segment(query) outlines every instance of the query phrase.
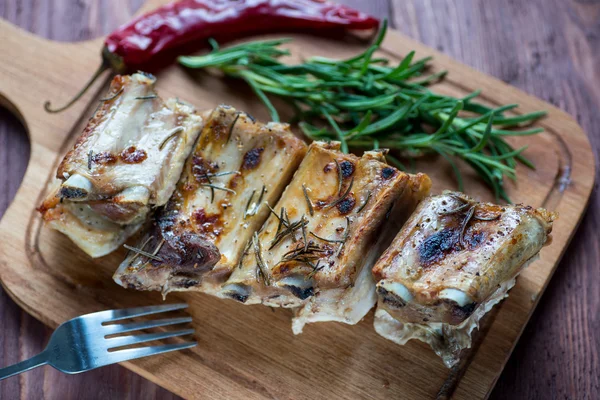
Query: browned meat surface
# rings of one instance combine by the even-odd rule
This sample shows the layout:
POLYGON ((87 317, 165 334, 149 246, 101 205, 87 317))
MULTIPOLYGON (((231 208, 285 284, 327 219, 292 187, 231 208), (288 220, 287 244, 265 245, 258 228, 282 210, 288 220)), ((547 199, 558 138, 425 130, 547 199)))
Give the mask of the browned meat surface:
POLYGON ((110 89, 74 146, 63 159, 57 171, 58 187, 52 191, 40 209, 48 226, 64 233, 92 257, 103 256, 121 245, 126 238, 140 227, 146 220, 151 208, 164 205, 170 196, 181 173, 185 161, 202 127, 202 119, 191 106, 173 98, 164 102, 154 91, 155 77, 139 73, 129 76, 118 76, 113 79, 110 89))
POLYGON ((385 336, 400 343, 414 337, 430 343, 449 365, 455 363, 461 349, 470 346, 470 333, 482 316, 496 303, 504 297, 508 289, 514 285, 514 279, 527 263, 534 259, 549 237, 555 215, 545 210, 519 205, 500 206, 488 203, 479 203, 461 193, 447 191, 442 195, 428 198, 421 204, 373 268, 379 301, 375 325, 377 330, 385 336))
POLYGON ((279 202, 273 208, 271 215, 259 233, 249 241, 243 260, 224 287, 221 295, 249 304, 261 303, 270 306, 297 307, 294 329, 298 334, 306 322, 334 320, 350 323, 357 323, 375 303, 374 285, 370 270, 384 243, 387 231, 382 229, 387 218, 400 224, 405 220, 421 198, 427 195, 430 185, 429 177, 421 174, 414 176, 401 172, 387 164, 381 151, 366 152, 362 157, 339 152, 339 143, 314 142, 279 202))
POLYGON ((144 290, 176 291, 193 289, 213 293, 217 292, 236 266, 250 237, 261 227, 269 212, 265 203, 274 204, 293 175, 306 151, 306 144, 292 134, 288 125, 275 123, 263 124, 256 122, 251 116, 227 106, 220 106, 212 112, 185 167, 175 192, 163 210, 159 212, 152 228, 138 246, 142 251, 151 253, 151 257, 132 251, 116 273, 114 279, 123 286, 144 290))

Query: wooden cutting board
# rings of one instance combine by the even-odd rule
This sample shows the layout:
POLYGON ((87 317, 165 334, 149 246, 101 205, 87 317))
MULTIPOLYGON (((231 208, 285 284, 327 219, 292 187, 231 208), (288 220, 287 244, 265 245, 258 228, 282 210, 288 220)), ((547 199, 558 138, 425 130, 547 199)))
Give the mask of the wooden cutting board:
MULTIPOLYGON (((428 398, 453 396, 457 398, 486 398, 491 390, 576 229, 586 207, 594 180, 594 157, 585 133, 569 115, 546 103, 457 62, 398 33, 390 31, 382 49, 393 60, 415 49, 418 56, 434 55, 433 70, 449 69, 449 77, 435 90, 459 96, 482 88, 484 101, 494 105, 520 103, 519 113, 545 109, 550 115, 537 124, 547 130, 541 135, 511 139, 516 146, 529 145, 526 155, 536 163, 537 170, 518 168, 519 182, 507 188, 512 200, 559 211, 561 217, 555 224, 552 244, 542 250, 541 258, 522 273, 509 297, 485 317, 467 359, 453 370, 447 370, 429 348, 416 340, 400 347, 374 333, 372 313, 356 326, 333 323, 312 324, 297 338, 291 332, 289 310, 274 310, 260 306, 246 306, 196 293, 169 295, 168 302, 188 301, 199 345, 193 349, 125 363, 126 367, 184 397, 241 399, 284 398, 296 399, 335 398, 428 398)), ((63 103, 84 84, 99 62, 102 39, 72 44, 46 41, 0 20, 0 102, 20 117, 29 134, 32 155, 22 184, 0 224, 0 278, 5 289, 22 308, 52 328, 77 315, 106 309, 161 303, 160 294, 124 290, 110 279, 126 252, 121 251, 93 261, 59 233, 45 229, 35 208, 40 204, 57 165, 91 115, 108 82, 108 75, 68 111, 52 115, 43 111, 44 100, 63 103)), ((195 104, 200 109, 208 109, 225 102, 265 120, 268 115, 241 83, 228 84, 200 73, 190 73, 175 65, 158 74, 158 89, 162 97, 177 96, 195 104)), ((321 55, 344 57, 365 48, 360 40, 336 41, 312 36, 288 35, 296 39, 289 47, 299 56, 321 55)), ((434 181, 434 191, 457 188, 449 165, 440 160, 430 159, 417 163, 417 169, 429 173, 434 181)), ((468 168, 464 169, 467 193, 487 201, 493 197, 468 168)), ((158 0, 145 5, 145 11, 162 2, 158 0)))

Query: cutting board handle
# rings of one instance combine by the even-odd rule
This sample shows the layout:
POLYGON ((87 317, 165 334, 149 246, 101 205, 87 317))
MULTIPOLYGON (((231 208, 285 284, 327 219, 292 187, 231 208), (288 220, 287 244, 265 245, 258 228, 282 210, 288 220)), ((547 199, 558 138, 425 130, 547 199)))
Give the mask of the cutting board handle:
MULTIPOLYGON (((45 40, 0 19, 0 53, 6 61, 0 64, 0 105, 4 106, 18 117, 26 128, 32 145, 41 144, 48 147, 52 150, 57 149, 64 140, 57 140, 56 132, 49 134, 50 130, 57 126, 60 120, 67 119, 75 123, 83 113, 88 104, 106 79, 101 80, 72 107, 62 113, 54 114, 47 113, 44 109, 44 102, 50 100, 56 105, 64 104, 86 83, 86 79, 95 69, 100 61, 100 50, 102 46, 102 38, 78 43, 63 43, 45 40)), ((65 132, 60 134, 63 139, 70 133, 65 132)))

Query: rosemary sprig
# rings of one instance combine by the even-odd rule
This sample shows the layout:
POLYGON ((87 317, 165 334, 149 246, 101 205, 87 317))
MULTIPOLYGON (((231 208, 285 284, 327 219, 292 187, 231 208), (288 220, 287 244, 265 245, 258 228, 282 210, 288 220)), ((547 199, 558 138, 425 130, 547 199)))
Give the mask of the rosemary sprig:
POLYGON ((258 275, 262 275, 264 281, 267 286, 271 285, 270 284, 269 271, 262 257, 262 249, 261 244, 258 238, 257 232, 254 232, 253 239, 253 243, 256 260, 258 268, 259 274, 256 275, 258 279, 258 275))
MULTIPOLYGON (((212 186, 210 186, 211 196, 211 205, 214 201, 215 193, 215 188, 212 186)), ((209 185, 212 185, 212 182, 208 173, 204 173, 204 179, 206 179, 209 185)))
MULTIPOLYGON (((322 57, 313 57, 294 65, 285 65, 278 59, 290 52, 280 48, 288 39, 248 42, 221 50, 213 40, 213 51, 200 57, 180 57, 178 62, 190 68, 216 68, 227 76, 244 80, 263 102, 269 111, 273 120, 278 121, 280 117, 270 100, 270 96, 279 97, 291 105, 296 112, 293 122, 297 122, 305 135, 314 140, 339 140, 345 152, 349 148, 376 148, 383 147, 399 151, 402 156, 410 160, 428 153, 436 153, 447 160, 452 167, 460 190, 462 190, 462 179, 456 159, 461 159, 479 174, 483 182, 493 189, 497 197, 510 201, 504 189, 506 179, 516 180, 516 166, 520 163, 532 169, 534 165, 522 155, 526 147, 515 149, 505 140, 507 136, 533 135, 542 132, 541 128, 511 130, 507 128, 521 128, 544 116, 546 112, 537 112, 513 116, 504 115, 507 111, 515 109, 516 104, 492 108, 476 101, 478 90, 462 98, 438 94, 427 86, 444 78, 445 72, 427 75, 429 58, 417 60, 414 52, 408 53, 396 66, 384 57, 374 57, 385 37, 387 23, 384 22, 377 38, 369 48, 352 58, 341 60, 322 57)), ((403 165, 391 156, 391 162, 403 169, 403 165)))
POLYGON ((369 191, 368 190, 367 197, 362 205, 357 209, 356 213, 360 213, 367 205, 371 197, 372 193, 373 192, 369 191))
POLYGON ((327 239, 320 236, 311 231, 310 234, 316 238, 323 241, 331 243, 342 243, 345 241, 341 239, 327 239))
MULTIPOLYGON (((153 236, 149 236, 142 244, 140 248, 138 249, 143 250, 148 243, 154 238, 153 236)), ((132 265, 134 261, 140 254, 139 252, 134 252, 134 254, 130 260, 129 259, 129 264, 132 265)))
POLYGON ((314 275, 325 267, 325 265, 320 266, 320 260, 318 260, 316 265, 314 265, 312 271, 307 275, 305 279, 311 279, 314 275))
POLYGON ((159 146, 159 150, 162 151, 166 144, 172 139, 181 133, 185 129, 181 126, 174 128, 165 139, 161 142, 159 146))
POLYGON ((324 207, 324 209, 329 209, 334 207, 346 198, 346 197, 350 192, 352 188, 354 180, 354 178, 352 178, 346 190, 343 194, 339 196, 340 197, 324 207))
POLYGON ((305 199, 306 200, 308 209, 310 216, 314 216, 314 209, 311 201, 308 194, 306 186, 303 184, 302 183, 302 188, 305 199))
POLYGON ((225 191, 231 193, 236 194, 236 191, 232 189, 227 188, 212 184, 202 184, 199 186, 203 186, 208 187, 212 189, 215 189, 225 191))
POLYGON ((272 241, 270 245, 269 250, 273 249, 275 246, 288 236, 292 236, 294 242, 296 241, 295 232, 299 229, 305 229, 305 226, 308 225, 308 220, 303 215, 300 220, 290 223, 289 218, 284 209, 282 213, 285 217, 280 219, 280 226, 283 225, 278 231, 272 241))
POLYGON ((228 143, 230 139, 234 128, 239 118, 240 114, 240 112, 236 112, 236 114, 232 123, 230 127, 229 126, 228 134, 227 138, 226 143, 228 143))
POLYGON ((131 246, 124 244, 123 247, 129 250, 144 256, 150 259, 161 262, 163 261, 162 258, 156 256, 155 254, 149 253, 141 249, 131 246))
POLYGON ((334 161, 336 165, 336 167, 338 174, 338 188, 337 195, 339 196, 341 194, 343 182, 343 175, 341 167, 336 158, 334 161))
POLYGON ((139 100, 143 100, 154 99, 158 97, 156 94, 151 94, 153 95, 139 96, 134 98, 134 99, 139 100))
POLYGON ((344 247, 349 236, 349 232, 350 220, 347 216, 346 219, 346 225, 344 233, 344 236, 336 253, 336 257, 340 257, 339 256, 344 247))
POLYGON ((261 192, 256 203, 252 203, 252 201, 256 192, 254 189, 246 205, 246 208, 244 214, 244 219, 245 219, 249 216, 255 216, 258 211, 262 202, 263 197, 265 192, 266 192, 266 187, 267 186, 263 185, 261 192), (251 205, 254 205, 251 210, 250 207, 251 205))

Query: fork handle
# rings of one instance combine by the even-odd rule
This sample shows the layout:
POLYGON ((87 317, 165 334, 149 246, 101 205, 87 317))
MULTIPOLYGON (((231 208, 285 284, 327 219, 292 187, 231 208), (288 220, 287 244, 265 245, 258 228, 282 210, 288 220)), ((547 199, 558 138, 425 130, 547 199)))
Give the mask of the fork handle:
POLYGON ((48 355, 44 350, 43 352, 26 360, 20 362, 16 364, 0 369, 0 380, 13 376, 40 366, 44 365, 48 363, 48 355))

